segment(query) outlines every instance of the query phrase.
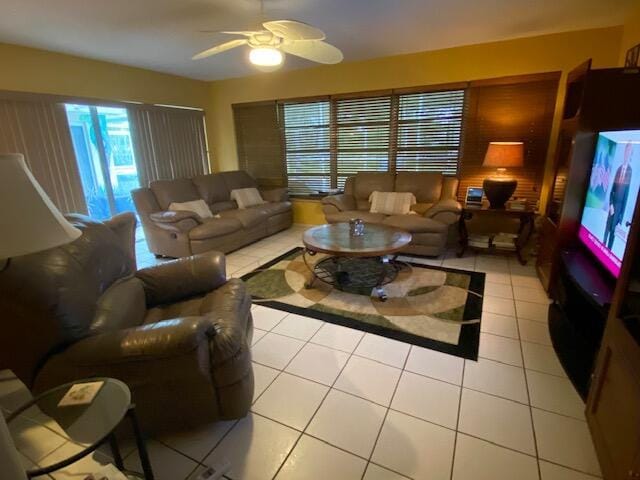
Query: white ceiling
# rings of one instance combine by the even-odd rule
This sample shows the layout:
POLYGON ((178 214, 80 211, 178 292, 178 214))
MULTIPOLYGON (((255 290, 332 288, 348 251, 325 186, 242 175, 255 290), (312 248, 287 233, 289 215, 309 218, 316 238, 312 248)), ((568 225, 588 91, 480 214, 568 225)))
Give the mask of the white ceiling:
MULTIPOLYGON (((199 30, 233 30, 254 28, 260 20, 259 0, 0 0, 0 42, 19 44, 124 64, 205 80, 210 80, 256 74, 255 70, 247 64, 245 46, 199 61, 189 60, 194 53, 231 38, 222 34, 203 34, 199 30)), ((341 49, 349 61, 541 34, 621 24, 628 10, 636 0, 265 0, 265 16, 269 19, 294 19, 313 24, 326 32, 328 41, 341 49)), ((284 68, 304 68, 315 64, 289 56, 284 68)))

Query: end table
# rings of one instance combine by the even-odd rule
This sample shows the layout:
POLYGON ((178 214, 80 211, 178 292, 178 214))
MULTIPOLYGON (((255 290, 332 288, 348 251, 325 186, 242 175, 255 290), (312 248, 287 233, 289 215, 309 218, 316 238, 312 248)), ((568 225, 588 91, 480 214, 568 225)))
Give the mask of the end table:
MULTIPOLYGON (((48 462, 46 460, 32 461, 39 466, 25 472, 29 478, 47 474, 64 468, 90 454, 103 444, 109 443, 115 466, 126 474, 123 461, 115 434, 115 430, 124 418, 128 418, 132 428, 145 480, 154 480, 144 438, 137 419, 129 388, 121 381, 111 378, 91 378, 77 381, 58 386, 39 395, 10 414, 6 420, 11 433, 16 439, 21 432, 21 427, 46 430, 45 435, 55 434, 79 447, 77 452, 65 459, 48 462), (85 383, 102 381, 103 385, 90 403, 81 405, 57 406, 65 395, 71 386, 85 383)), ((16 446, 20 452, 21 441, 16 441, 16 446)), ((29 451, 29 445, 25 445, 25 449, 29 451)), ((36 438, 37 434, 29 437, 36 438)))

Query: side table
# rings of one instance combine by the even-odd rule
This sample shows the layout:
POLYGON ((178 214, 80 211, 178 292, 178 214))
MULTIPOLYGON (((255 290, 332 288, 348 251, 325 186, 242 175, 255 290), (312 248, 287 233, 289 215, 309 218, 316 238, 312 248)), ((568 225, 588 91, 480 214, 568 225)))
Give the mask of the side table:
POLYGON ((25 472, 29 478, 45 475, 64 468, 87 456, 104 444, 109 443, 115 466, 126 474, 125 470, 115 431, 124 418, 128 418, 132 428, 145 480, 154 480, 144 438, 138 422, 129 389, 123 382, 110 378, 91 378, 77 381, 58 386, 39 395, 10 414, 6 419, 9 430, 19 451, 24 450, 23 455, 31 450, 30 442, 39 436, 37 430, 41 430, 43 435, 56 435, 66 442, 70 442, 79 447, 74 454, 62 460, 30 459, 37 467, 25 472), (91 382, 104 382, 90 404, 59 406, 60 402, 71 386, 91 382), (25 440, 22 433, 28 429, 30 433, 25 440))
MULTIPOLYGON (((469 246, 469 234, 467 228, 466 222, 476 216, 491 217, 501 216, 505 218, 517 218, 520 222, 517 238, 515 240, 515 252, 519 261, 522 265, 526 265, 527 261, 522 254, 522 250, 531 236, 534 228, 535 211, 532 209, 521 210, 503 209, 492 209, 488 207, 474 207, 464 206, 459 221, 458 226, 460 242, 460 247, 457 253, 457 257, 461 257, 469 246)), ((486 248, 490 251, 494 250, 499 251, 514 251, 494 246, 486 248)))

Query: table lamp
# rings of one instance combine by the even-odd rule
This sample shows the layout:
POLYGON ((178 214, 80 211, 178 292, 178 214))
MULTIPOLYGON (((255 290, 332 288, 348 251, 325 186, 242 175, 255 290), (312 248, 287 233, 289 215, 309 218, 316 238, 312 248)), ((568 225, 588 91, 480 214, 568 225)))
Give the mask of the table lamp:
POLYGON ((0 217, 0 230, 2 234, 2 240, 0 244, 0 271, 4 270, 8 265, 10 258, 53 248, 77 239, 82 232, 70 224, 52 202, 30 172, 22 154, 0 154, 0 204, 4 207, 0 217))
POLYGON ((506 168, 522 167, 524 160, 524 148, 522 142, 490 142, 482 166, 487 167, 497 168, 497 175, 493 177, 487 178, 483 181, 483 189, 492 209, 501 209, 505 207, 505 203, 513 194, 517 186, 517 180, 505 174, 506 168))

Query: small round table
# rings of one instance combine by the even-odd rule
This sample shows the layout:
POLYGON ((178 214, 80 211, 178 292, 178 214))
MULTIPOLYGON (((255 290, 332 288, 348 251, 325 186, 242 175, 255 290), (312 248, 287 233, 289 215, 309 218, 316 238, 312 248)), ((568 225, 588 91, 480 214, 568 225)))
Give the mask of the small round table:
POLYGON ((117 468, 124 471, 123 461, 114 431, 126 416, 131 423, 145 480, 153 480, 153 475, 144 439, 135 414, 135 407, 131 402, 130 390, 123 382, 110 378, 91 378, 64 384, 42 393, 10 414, 6 420, 19 452, 22 444, 29 451, 29 440, 21 439, 23 432, 28 430, 30 438, 39 438, 38 430, 42 431, 42 436, 58 435, 62 441, 71 442, 79 447, 76 453, 62 460, 58 458, 49 462, 41 460, 37 461, 38 467, 25 472, 29 478, 47 474, 66 467, 88 455, 107 442, 110 444, 114 462, 117 468), (72 386, 86 384, 95 382, 103 382, 91 403, 76 405, 58 406, 60 402, 72 386))
POLYGON ((303 235, 304 252, 303 259, 312 276, 304 287, 311 288, 316 280, 320 280, 336 288, 342 290, 348 287, 370 289, 384 302, 387 298, 383 286, 393 281, 404 264, 397 261, 397 252, 410 243, 412 238, 410 233, 394 227, 365 223, 363 235, 357 236, 350 235, 350 225, 346 223, 336 223, 309 228, 303 235), (307 255, 313 256, 319 253, 327 254, 327 257, 313 264, 308 261, 307 255))

